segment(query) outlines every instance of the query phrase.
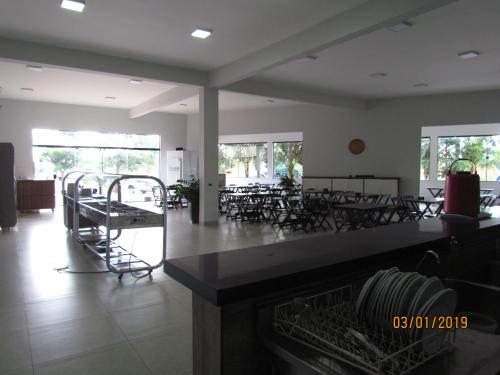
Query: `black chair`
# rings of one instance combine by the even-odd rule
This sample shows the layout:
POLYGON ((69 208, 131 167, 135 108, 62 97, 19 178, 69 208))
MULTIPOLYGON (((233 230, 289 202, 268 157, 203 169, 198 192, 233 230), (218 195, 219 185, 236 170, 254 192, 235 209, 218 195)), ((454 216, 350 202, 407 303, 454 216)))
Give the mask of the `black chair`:
POLYGON ((399 223, 407 221, 412 221, 416 219, 416 215, 412 213, 408 206, 405 202, 406 199, 416 199, 413 196, 409 195, 405 196, 391 197, 392 205, 390 209, 391 219, 397 215, 397 222, 399 223))
POLYGON ((163 191, 161 187, 159 186, 154 186, 153 185, 152 190, 154 201, 155 208, 156 207, 163 207, 163 191))

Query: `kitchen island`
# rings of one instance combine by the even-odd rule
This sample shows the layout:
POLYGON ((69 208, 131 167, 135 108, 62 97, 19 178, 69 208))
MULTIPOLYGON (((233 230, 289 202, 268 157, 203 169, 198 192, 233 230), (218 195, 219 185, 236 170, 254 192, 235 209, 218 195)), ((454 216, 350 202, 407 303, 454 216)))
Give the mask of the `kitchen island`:
POLYGON ((266 316, 261 314, 268 307, 301 295, 306 295, 333 287, 361 281, 379 269, 397 266, 404 270, 414 270, 428 250, 435 250, 440 256, 440 261, 434 272, 442 277, 449 277, 474 279, 483 277, 489 261, 495 259, 500 233, 500 218, 494 218, 474 223, 446 222, 436 218, 337 234, 328 234, 292 241, 242 249, 167 260, 164 267, 166 273, 191 290, 193 294, 193 369, 194 375, 231 374, 268 374, 270 368, 265 351, 259 339, 259 333, 266 325, 266 316))

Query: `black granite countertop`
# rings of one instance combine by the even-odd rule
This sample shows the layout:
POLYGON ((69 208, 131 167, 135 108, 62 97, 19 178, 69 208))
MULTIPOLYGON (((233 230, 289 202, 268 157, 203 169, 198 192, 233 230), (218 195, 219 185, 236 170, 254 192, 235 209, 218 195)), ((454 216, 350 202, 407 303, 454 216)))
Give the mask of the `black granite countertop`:
POLYGON ((475 236, 488 236, 500 238, 500 217, 471 224, 444 222, 439 219, 430 219, 336 234, 332 233, 303 239, 261 246, 173 259, 168 259, 164 267, 166 273, 190 289, 215 305, 220 306, 271 293, 309 283, 316 279, 332 275, 348 274, 365 269, 375 262, 382 263, 403 255, 416 254, 431 249, 442 249, 448 245, 450 237, 454 236, 459 240, 473 240, 475 236))

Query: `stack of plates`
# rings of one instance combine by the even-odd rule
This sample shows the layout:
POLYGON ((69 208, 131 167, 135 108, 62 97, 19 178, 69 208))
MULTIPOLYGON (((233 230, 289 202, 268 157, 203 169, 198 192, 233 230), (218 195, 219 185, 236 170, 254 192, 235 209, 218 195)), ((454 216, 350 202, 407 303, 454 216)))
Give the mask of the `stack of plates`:
MULTIPOLYGON (((400 272, 398 268, 394 267, 386 270, 381 270, 367 280, 361 290, 355 305, 357 315, 375 325, 391 330, 394 316, 412 318, 421 317, 428 317, 430 322, 434 316, 452 316, 455 312, 457 297, 455 290, 444 287, 440 280, 436 277, 429 278, 416 272, 400 272)), ((429 353, 439 349, 443 342, 445 335, 437 335, 440 339, 424 340, 436 331, 438 327, 420 328, 412 327, 401 331, 410 342, 415 342, 423 339, 423 350, 429 353)))

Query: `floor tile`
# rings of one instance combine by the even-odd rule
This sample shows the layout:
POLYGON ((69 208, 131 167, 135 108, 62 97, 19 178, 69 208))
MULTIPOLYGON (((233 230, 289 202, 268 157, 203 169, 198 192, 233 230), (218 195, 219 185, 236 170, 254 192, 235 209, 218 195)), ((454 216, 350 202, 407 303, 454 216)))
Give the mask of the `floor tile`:
POLYGON ((129 310, 111 313, 113 317, 127 337, 131 339, 161 333, 168 330, 169 328, 185 324, 191 323, 191 312, 190 307, 186 307, 179 303, 173 303, 171 304, 160 304, 137 308, 129 310))
MULTIPOLYGON (((68 266, 74 271, 92 271, 105 269, 105 264, 73 240, 70 232, 63 226, 62 211, 59 206, 54 213, 45 210, 39 214, 20 215, 17 227, 8 233, 0 233, 0 251, 2 258, 0 265, 0 375, 32 375, 32 356, 37 374, 138 374, 147 373, 136 352, 155 374, 176 375, 191 375, 191 291, 166 275, 161 268, 154 271, 152 277, 138 280, 126 273, 121 281, 113 274, 80 274, 58 273, 53 268, 68 266), (126 343, 127 337, 133 341, 133 353, 130 345, 126 343)), ((172 210, 168 212, 167 258, 171 258, 259 245, 310 236, 299 232, 291 233, 280 231, 266 224, 239 223, 220 217, 220 225, 191 225, 189 210, 172 210)), ((159 245, 155 234, 137 243, 135 236, 124 236, 124 240, 135 242, 138 250, 149 250, 151 245, 159 245)))
POLYGON ((151 373, 145 364, 132 348, 129 344, 124 343, 107 347, 97 351, 90 352, 80 356, 42 364, 35 367, 35 375, 105 375, 109 374, 130 375, 147 375, 151 373))
POLYGON ((9 371, 5 372, 0 372, 0 375, 33 375, 33 368, 29 367, 25 367, 27 368, 22 368, 9 371))
POLYGON ((131 286, 118 287, 100 294, 101 299, 109 311, 119 311, 156 304, 168 304, 176 302, 176 299, 180 298, 180 291, 171 286, 172 281, 157 282, 144 280, 143 281, 131 286))
POLYGON ((147 365, 155 375, 188 374, 192 372, 192 334, 190 325, 185 325, 171 328, 162 335, 149 336, 132 342, 133 346, 147 365))
POLYGON ((13 370, 26 367, 31 366, 31 357, 28 333, 27 329, 21 329, 0 334, 0 373, 3 371, 13 370))
POLYGON ((30 329, 30 337, 32 352, 34 365, 44 362, 61 358, 96 349, 121 342, 125 339, 117 324, 106 315, 93 315, 93 316, 78 320, 36 328, 30 329))
POLYGON ((0 309, 0 334, 12 331, 14 330, 25 329, 27 325, 26 322, 26 317, 24 307, 20 306, 13 307, 2 309, 0 309))
POLYGON ((80 294, 34 303, 26 304, 26 309, 28 325, 31 328, 84 318, 92 315, 105 313, 105 309, 97 295, 90 293, 80 293, 80 294))

